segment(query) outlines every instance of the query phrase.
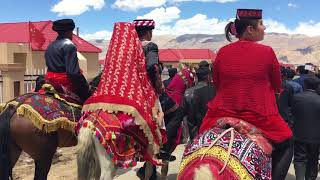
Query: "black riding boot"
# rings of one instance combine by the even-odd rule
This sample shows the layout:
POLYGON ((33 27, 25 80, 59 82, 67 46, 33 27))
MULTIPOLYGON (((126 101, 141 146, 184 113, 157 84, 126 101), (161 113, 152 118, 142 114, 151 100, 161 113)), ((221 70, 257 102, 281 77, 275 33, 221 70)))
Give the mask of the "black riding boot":
MULTIPOLYGON (((139 168, 139 169, 136 174, 141 180, 144 180, 145 173, 146 163, 144 163, 143 167, 139 168)), ((150 178, 150 180, 156 180, 157 178, 156 166, 154 164, 153 166, 153 170, 152 174, 150 178)))
POLYGON ((303 163, 295 163, 294 165, 296 180, 304 180, 304 179, 306 172, 306 165, 303 163))
POLYGON ((293 154, 293 142, 292 138, 289 139, 281 143, 277 144, 274 145, 274 150, 272 154, 272 179, 277 180, 285 180, 287 174, 292 160, 293 154))

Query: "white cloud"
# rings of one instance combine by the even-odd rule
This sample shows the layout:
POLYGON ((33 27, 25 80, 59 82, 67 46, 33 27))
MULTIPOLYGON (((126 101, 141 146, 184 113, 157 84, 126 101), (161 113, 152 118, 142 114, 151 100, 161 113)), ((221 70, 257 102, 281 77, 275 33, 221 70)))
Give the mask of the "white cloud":
POLYGON ((178 2, 191 1, 206 2, 213 2, 222 3, 235 2, 239 0, 171 0, 174 2, 178 2))
POLYGON ((158 8, 157 8, 153 10, 147 14, 140 16, 136 17, 139 19, 154 19, 156 23, 156 26, 160 26, 164 24, 169 23, 175 20, 180 18, 180 13, 181 13, 180 9, 174 6, 173 7, 163 8, 164 7, 158 8))
POLYGON ((268 19, 263 22, 265 23, 267 28, 266 31, 267 32, 288 33, 286 34, 302 34, 310 36, 319 36, 320 34, 320 22, 308 21, 310 22, 300 22, 297 27, 291 29, 287 27, 282 23, 275 21, 271 19, 268 19))
POLYGON ((266 32, 270 32, 285 33, 290 33, 290 30, 283 24, 274 20, 270 19, 266 19, 265 21, 264 19, 264 23, 266 27, 266 32))
POLYGON ((166 2, 166 0, 116 0, 114 4, 113 3, 113 7, 118 8, 122 10, 136 11, 137 10, 143 8, 158 7, 164 5, 166 2))
POLYGON ((297 8, 297 5, 292 3, 288 3, 288 7, 295 8, 297 8))
POLYGON ((73 0, 61 0, 61 1, 53 6, 51 10, 53 12, 58 13, 58 17, 59 16, 79 15, 85 12, 91 10, 89 9, 99 10, 103 8, 105 4, 104 0, 77 0, 76 2, 73 0))
POLYGON ((145 8, 149 8, 153 7, 153 8, 162 6, 167 4, 181 2, 189 1, 208 2, 224 3, 240 1, 238 0, 116 0, 112 6, 116 8, 118 8, 125 11, 135 11, 139 9, 145 8))
POLYGON ((206 15, 202 14, 196 14, 196 15, 188 19, 181 19, 176 22, 172 27, 168 25, 155 30, 155 34, 171 34, 175 35, 190 34, 220 34, 224 33, 224 31, 225 25, 229 22, 227 21, 221 21, 215 18, 208 18, 206 15))
MULTIPOLYGON (((180 16, 181 11, 177 7, 173 7, 163 8, 157 8, 142 16, 138 16, 138 18, 151 18, 155 19, 156 23, 156 28, 153 35, 172 35, 195 34, 224 34, 224 29, 227 23, 235 19, 229 19, 223 20, 213 17, 209 17, 204 14, 197 14, 190 18, 182 19, 180 16)), ((297 27, 293 28, 288 28, 285 24, 272 19, 265 19, 264 23, 266 27, 266 33, 274 32, 278 33, 297 34, 302 34, 310 36, 320 36, 320 22, 309 21, 307 22, 300 22, 297 27)), ((112 32, 104 30, 91 34, 84 34, 80 36, 88 40, 95 39, 110 39, 112 32)))
POLYGON ((112 34, 112 32, 105 30, 101 30, 103 31, 99 31, 91 34, 83 34, 82 36, 82 34, 79 36, 86 40, 101 39, 109 40, 111 38, 112 34))
POLYGON ((298 26, 298 27, 295 28, 294 32, 297 34, 305 34, 311 36, 319 36, 320 34, 320 22, 316 22, 310 21, 308 22, 300 22, 298 26))

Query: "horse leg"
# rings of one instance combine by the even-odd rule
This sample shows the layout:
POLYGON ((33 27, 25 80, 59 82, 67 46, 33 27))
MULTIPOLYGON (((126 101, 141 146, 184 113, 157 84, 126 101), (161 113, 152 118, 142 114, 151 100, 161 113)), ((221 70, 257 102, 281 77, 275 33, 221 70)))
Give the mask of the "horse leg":
POLYGON ((145 174, 144 179, 145 180, 150 180, 151 177, 153 172, 153 164, 149 162, 146 162, 145 174))
POLYGON ((20 147, 18 147, 15 143, 11 141, 9 145, 10 155, 10 175, 13 179, 12 174, 12 170, 14 167, 20 156, 22 151, 20 147))
POLYGON ((46 157, 42 157, 41 159, 37 160, 35 160, 35 173, 34 180, 46 180, 50 169, 54 153, 52 153, 46 157))
POLYGON ((10 125, 10 121, 12 117, 15 112, 15 107, 13 106, 8 106, 0 115, 0 179, 5 179, 3 180, 9 179, 10 176, 12 176, 11 159, 10 154, 10 144, 11 140, 10 129, 11 129, 10 125))
POLYGON ((50 169, 53 156, 56 151, 58 144, 58 136, 56 132, 52 133, 45 133, 37 129, 30 120, 25 117, 21 117, 16 115, 14 115, 11 120, 10 128, 11 138, 12 142, 15 142, 17 146, 21 148, 25 152, 35 161, 35 175, 34 179, 40 180, 47 179, 47 176, 50 169))
POLYGON ((100 166, 101 170, 100 180, 111 180, 115 176, 116 170, 115 166, 111 159, 110 158, 107 154, 104 147, 102 145, 96 138, 94 139, 95 147, 96 151, 100 166))
POLYGON ((95 149, 95 138, 93 133, 91 129, 87 128, 81 128, 79 132, 78 138, 77 153, 77 160, 78 174, 78 178, 79 180, 98 179, 100 178, 100 167, 98 156, 95 149))
POLYGON ((167 178, 168 173, 169 163, 168 161, 164 161, 163 163, 165 164, 161 167, 161 175, 160 180, 166 180, 167 178))
POLYGON ((49 141, 49 140, 54 141, 56 140, 56 142, 47 142, 47 145, 43 144, 41 145, 47 146, 47 148, 43 147, 40 147, 40 151, 39 155, 40 157, 36 159, 34 157, 35 161, 35 171, 34 180, 46 180, 50 169, 51 167, 52 160, 57 149, 58 144, 57 142, 57 136, 55 139, 51 139, 47 136, 44 137, 49 141))

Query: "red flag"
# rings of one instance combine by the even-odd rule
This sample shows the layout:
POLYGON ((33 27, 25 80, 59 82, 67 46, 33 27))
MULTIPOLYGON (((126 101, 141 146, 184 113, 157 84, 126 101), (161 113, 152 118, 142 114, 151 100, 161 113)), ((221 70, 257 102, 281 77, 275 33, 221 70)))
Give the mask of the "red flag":
POLYGON ((35 23, 29 22, 30 39, 30 41, 32 49, 44 49, 43 45, 44 45, 46 40, 42 32, 41 32, 42 30, 37 28, 34 24, 35 23))

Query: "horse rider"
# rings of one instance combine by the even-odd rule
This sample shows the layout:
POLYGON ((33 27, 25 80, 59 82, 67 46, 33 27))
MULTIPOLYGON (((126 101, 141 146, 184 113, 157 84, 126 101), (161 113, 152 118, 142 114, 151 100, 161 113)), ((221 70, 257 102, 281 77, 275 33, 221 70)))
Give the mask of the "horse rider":
POLYGON ((64 94, 68 100, 73 100, 76 102, 83 103, 89 96, 89 86, 86 79, 82 73, 80 69, 77 54, 77 49, 76 45, 72 41, 73 31, 75 27, 75 22, 71 19, 61 19, 53 22, 52 28, 58 35, 55 41, 52 42, 48 47, 45 53, 46 64, 48 68, 47 73, 45 77, 47 83, 51 84, 57 91, 64 94))
MULTIPOLYGON (((152 32, 155 27, 155 23, 154 20, 150 19, 137 19, 133 21, 133 22, 139 38, 141 42, 146 59, 146 65, 148 76, 152 84, 158 95, 162 94, 164 92, 165 88, 161 79, 161 75, 162 71, 160 64, 159 57, 158 51, 159 52, 157 44, 156 44, 150 40, 152 40, 152 32)), ((144 167, 140 168, 137 174, 140 178, 144 177, 144 172, 146 165, 146 163, 144 163, 144 167)), ((153 170, 152 175, 149 179, 156 179, 156 166, 153 166, 153 170)))
POLYGON ((222 47, 217 54, 213 67, 213 82, 216 89, 216 96, 208 104, 208 111, 201 126, 199 133, 205 132, 215 126, 218 119, 222 117, 233 117, 242 119, 258 128, 261 132, 274 146, 274 150, 272 154, 272 179, 284 180, 288 171, 291 162, 292 148, 292 132, 288 125, 279 114, 275 97, 275 93, 280 93, 281 87, 281 79, 279 63, 272 48, 256 42, 264 40, 264 32, 266 28, 263 23, 262 16, 262 10, 256 9, 238 9, 235 21, 228 23, 225 29, 226 39, 231 42, 231 35, 236 36, 239 40, 222 47))

